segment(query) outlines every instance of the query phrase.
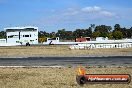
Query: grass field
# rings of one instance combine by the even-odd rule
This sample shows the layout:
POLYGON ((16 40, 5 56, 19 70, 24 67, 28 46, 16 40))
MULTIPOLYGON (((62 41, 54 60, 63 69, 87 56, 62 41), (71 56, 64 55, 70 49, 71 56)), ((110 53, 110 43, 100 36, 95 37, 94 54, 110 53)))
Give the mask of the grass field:
POLYGON ((52 45, 50 46, 26 46, 28 47, 24 46, 20 46, 4 47, 0 47, 0 57, 18 57, 20 56, 22 57, 26 56, 24 57, 31 56, 45 56, 43 57, 48 56, 128 56, 132 55, 132 48, 128 48, 116 49, 99 49, 83 50, 70 50, 68 45, 60 45, 62 46, 56 45, 52 45))
MULTIPOLYGON (((69 68, 67 67, 64 67, 60 68, 0 68, 0 88, 132 88, 132 82, 129 84, 89 84, 82 86, 78 85, 76 82, 76 72, 77 68, 72 68, 74 67, 69 68)), ((86 69, 88 74, 128 74, 132 75, 132 68, 124 68, 126 67, 118 68, 103 68, 91 67, 93 68, 88 68, 86 69)))

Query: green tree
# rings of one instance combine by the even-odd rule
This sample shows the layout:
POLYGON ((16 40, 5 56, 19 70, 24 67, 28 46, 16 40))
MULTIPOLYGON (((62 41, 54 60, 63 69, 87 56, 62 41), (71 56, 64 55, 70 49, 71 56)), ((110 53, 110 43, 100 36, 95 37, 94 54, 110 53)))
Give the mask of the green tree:
POLYGON ((93 32, 92 35, 93 38, 99 37, 100 36, 100 32, 93 32))
POLYGON ((123 37, 123 35, 121 31, 114 31, 113 34, 113 38, 118 39, 122 39, 123 37))
POLYGON ((90 26, 88 29, 76 29, 73 33, 74 37, 76 38, 87 37, 91 37, 92 35, 92 30, 90 26))
POLYGON ((128 28, 127 30, 124 26, 124 28, 121 28, 121 31, 123 35, 123 38, 127 38, 128 36, 128 28))
POLYGON ((108 35, 111 31, 112 27, 111 29, 111 26, 101 25, 97 26, 96 25, 94 32, 94 36, 95 38, 95 34, 100 34, 98 35, 96 36, 98 37, 108 37, 108 35), (96 32, 98 33, 95 33, 96 32))
POLYGON ((121 29, 120 24, 115 24, 114 29, 116 31, 121 31, 121 29))
POLYGON ((1 31, 0 34, 0 39, 6 38, 6 32, 5 31, 1 31))
POLYGON ((73 34, 75 38, 79 38, 82 37, 85 32, 83 29, 76 29, 73 33, 73 34))
POLYGON ((84 33, 85 37, 92 37, 92 28, 90 27, 87 29, 85 29, 85 35, 84 33))
POLYGON ((54 32, 53 32, 49 34, 50 36, 50 38, 55 38, 56 37, 56 33, 54 32))
POLYGON ((66 39, 66 33, 65 29, 61 29, 63 30, 58 30, 58 33, 57 31, 56 36, 60 38, 61 39, 66 39))
POLYGON ((48 33, 44 31, 39 31, 38 33, 38 37, 50 37, 50 33, 48 33))
POLYGON ((108 35, 109 40, 110 39, 113 39, 113 33, 111 31, 108 35))
POLYGON ((100 33, 99 37, 105 37, 103 38, 108 37, 108 33, 103 32, 105 33, 100 33))
POLYGON ((131 38, 132 34, 132 29, 130 28, 131 29, 127 29, 124 27, 125 28, 121 28, 121 32, 123 33, 123 38, 131 38))
POLYGON ((73 34, 73 32, 71 31, 66 31, 66 35, 64 36, 66 36, 66 40, 73 40, 74 39, 73 34))
POLYGON ((95 28, 95 24, 90 24, 90 27, 92 31, 93 32, 95 28))
POLYGON ((103 32, 108 33, 111 31, 111 28, 112 30, 111 26, 101 25, 97 26, 96 26, 94 31, 96 32, 105 33, 103 32))

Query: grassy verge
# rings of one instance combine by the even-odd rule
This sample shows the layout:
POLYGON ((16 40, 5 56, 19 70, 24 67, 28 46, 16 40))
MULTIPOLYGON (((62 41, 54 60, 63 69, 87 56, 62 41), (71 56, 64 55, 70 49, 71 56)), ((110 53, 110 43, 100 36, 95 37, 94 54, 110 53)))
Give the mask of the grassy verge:
POLYGON ((14 57, 19 56, 127 56, 132 55, 132 48, 115 49, 99 49, 83 50, 70 50, 68 45, 60 45, 62 46, 56 45, 53 45, 49 46, 26 46, 28 47, 24 46, 6 47, 0 47, 0 57, 11 57, 16 56, 14 57))
MULTIPOLYGON (((62 68, 0 68, 0 88, 80 88, 80 87, 76 82, 76 68, 70 67, 72 68, 64 67, 62 68)), ((119 68, 107 68, 103 67, 99 68, 95 67, 96 68, 91 67, 86 69, 88 74, 128 74, 132 75, 132 68, 127 68, 123 67, 119 68)), ((83 86, 82 88, 132 88, 132 82, 129 84, 88 84, 83 86)))

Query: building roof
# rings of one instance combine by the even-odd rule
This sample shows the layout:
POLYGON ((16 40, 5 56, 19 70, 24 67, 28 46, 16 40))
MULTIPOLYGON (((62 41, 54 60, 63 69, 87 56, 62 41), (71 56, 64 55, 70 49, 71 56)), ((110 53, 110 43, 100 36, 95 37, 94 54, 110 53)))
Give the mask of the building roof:
POLYGON ((5 28, 3 29, 7 31, 5 32, 9 32, 22 31, 37 31, 38 29, 38 27, 30 26, 26 26, 22 27, 11 27, 5 28))

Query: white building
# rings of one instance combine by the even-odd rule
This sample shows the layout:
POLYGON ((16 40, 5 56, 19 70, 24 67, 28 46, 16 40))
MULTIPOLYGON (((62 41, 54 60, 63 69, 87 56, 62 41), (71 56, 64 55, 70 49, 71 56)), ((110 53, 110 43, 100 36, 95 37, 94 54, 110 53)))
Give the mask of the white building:
POLYGON ((57 38, 47 38, 47 41, 42 44, 47 44, 45 45, 50 44, 48 45, 53 44, 59 44, 59 37, 55 37, 57 38))
POLYGON ((108 37, 104 38, 105 37, 98 37, 97 36, 96 41, 107 41, 108 39, 108 37))
POLYGON ((6 39, 7 43, 13 43, 26 44, 28 42, 31 44, 38 44, 38 27, 28 26, 24 27, 12 27, 4 28, 5 31, 6 29, 6 37, 7 35, 6 39))

